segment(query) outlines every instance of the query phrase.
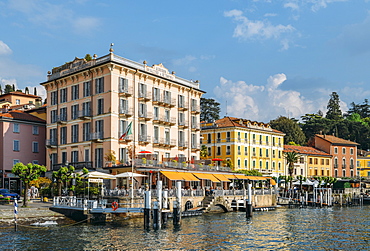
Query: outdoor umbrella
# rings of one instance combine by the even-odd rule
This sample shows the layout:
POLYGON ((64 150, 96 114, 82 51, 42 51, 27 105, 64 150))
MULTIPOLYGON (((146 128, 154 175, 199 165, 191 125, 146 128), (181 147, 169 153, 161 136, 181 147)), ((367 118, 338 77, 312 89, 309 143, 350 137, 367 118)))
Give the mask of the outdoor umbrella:
POLYGON ((145 151, 140 151, 139 154, 151 154, 151 152, 149 151, 143 150, 145 151))
POLYGON ((147 177, 147 175, 139 174, 140 173, 127 172, 123 172, 125 173, 121 173, 117 175, 114 176, 117 178, 125 178, 140 177, 147 177))
POLYGON ((223 159, 219 158, 213 158, 212 161, 223 161, 223 159))
POLYGON ((109 173, 104 173, 96 171, 92 171, 94 172, 90 172, 81 176, 81 177, 86 178, 104 179, 115 179, 117 178, 113 175, 107 174, 109 173))

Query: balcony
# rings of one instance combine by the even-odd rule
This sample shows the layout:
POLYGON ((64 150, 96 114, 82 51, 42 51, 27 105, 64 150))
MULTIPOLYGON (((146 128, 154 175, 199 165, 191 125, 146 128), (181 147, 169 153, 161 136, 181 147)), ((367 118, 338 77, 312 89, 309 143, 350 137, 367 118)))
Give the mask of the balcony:
POLYGON ((338 164, 334 164, 334 168, 338 168, 338 164))
POLYGON ((78 112, 78 118, 86 120, 91 118, 92 114, 91 116, 91 111, 89 110, 81 110, 79 111, 78 112))
POLYGON ((177 118, 173 117, 170 118, 164 115, 160 117, 160 122, 166 125, 168 125, 172 126, 176 124, 176 119, 177 118))
POLYGON ((191 150, 194 151, 199 151, 200 149, 200 144, 194 143, 192 143, 191 146, 191 150))
POLYGON ((160 145, 161 143, 161 142, 158 137, 153 137, 152 141, 153 145, 160 145))
POLYGON ((350 169, 354 169, 354 165, 352 164, 350 164, 350 169))
POLYGON ((46 147, 51 148, 56 148, 57 146, 57 140, 55 139, 47 139, 45 142, 46 147))
POLYGON ((217 138, 216 141, 217 143, 221 143, 221 138, 217 138))
POLYGON ((188 124, 187 121, 183 121, 179 120, 178 123, 179 128, 188 128, 188 124))
POLYGON ((132 135, 127 135, 123 138, 122 139, 120 138, 123 133, 120 133, 119 140, 120 143, 128 142, 133 140, 133 135, 131 134, 132 135))
POLYGON ((174 107, 175 107, 176 103, 176 99, 172 98, 174 99, 167 98, 169 97, 164 97, 162 101, 162 102, 165 107, 171 107, 169 108, 174 107))
POLYGON ((122 116, 131 117, 133 114, 133 109, 131 108, 121 107, 120 106, 119 111, 120 116, 122 116))
POLYGON ((160 95, 158 94, 159 95, 154 95, 154 94, 153 92, 152 102, 155 106, 156 105, 162 104, 162 100, 160 95))
POLYGON ((139 139, 137 140, 139 140, 139 144, 149 144, 151 139, 151 137, 146 135, 139 135, 139 139))
POLYGON ((231 142, 231 138, 229 137, 227 137, 226 140, 226 142, 231 142))
POLYGON ((103 132, 95 132, 90 134, 90 138, 92 141, 99 142, 103 142, 104 137, 103 136, 103 132))
MULTIPOLYGON (((68 163, 68 166, 72 166, 76 169, 81 169, 85 168, 89 169, 93 169, 92 165, 92 161, 89 161, 85 162, 74 162, 68 163)), ((51 169, 55 171, 60 169, 60 167, 62 167, 66 166, 66 164, 61 163, 57 164, 53 164, 51 169)))
POLYGON ((346 164, 342 164, 342 169, 346 169, 347 165, 346 164))
POLYGON ((248 139, 245 138, 244 141, 244 143, 248 143, 248 139))
POLYGON ((179 149, 184 149, 188 148, 188 144, 187 141, 181 140, 179 140, 178 145, 179 149))
POLYGON ((183 111, 188 110, 188 106, 187 102, 179 102, 178 105, 178 110, 179 110, 183 111))
POLYGON ((57 116, 57 121, 55 121, 59 124, 67 124, 67 115, 59 115, 61 116, 57 116))
POLYGON ((198 105, 192 105, 191 108, 191 113, 194 114, 200 114, 200 106, 198 105))
POLYGON ((139 97, 137 98, 141 101, 147 101, 151 100, 152 93, 148 91, 146 92, 139 92, 139 97))
POLYGON ((160 118, 161 117, 157 115, 153 115, 153 123, 157 123, 157 124, 161 122, 160 118))
POLYGON ((128 97, 133 95, 133 89, 130 85, 130 87, 126 86, 120 86, 119 91, 120 96, 123 96, 128 97))
POLYGON ((199 123, 196 123, 192 122, 191 124, 192 130, 199 131, 200 130, 200 126, 199 123))
POLYGON ((139 120, 143 120, 148 121, 152 119, 152 112, 142 111, 144 112, 139 112, 139 120))

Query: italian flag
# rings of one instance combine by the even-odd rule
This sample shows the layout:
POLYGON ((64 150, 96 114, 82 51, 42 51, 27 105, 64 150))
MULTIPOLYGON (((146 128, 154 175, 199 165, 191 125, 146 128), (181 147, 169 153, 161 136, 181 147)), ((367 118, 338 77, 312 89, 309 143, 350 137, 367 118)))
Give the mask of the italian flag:
POLYGON ((120 140, 122 140, 127 136, 132 134, 132 122, 130 122, 130 123, 125 130, 125 131, 119 139, 120 140))

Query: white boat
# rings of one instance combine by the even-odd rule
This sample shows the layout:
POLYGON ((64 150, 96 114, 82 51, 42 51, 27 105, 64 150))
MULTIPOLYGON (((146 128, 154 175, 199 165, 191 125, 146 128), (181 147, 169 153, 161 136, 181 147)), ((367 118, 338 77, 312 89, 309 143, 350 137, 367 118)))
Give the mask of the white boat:
POLYGON ((29 225, 36 226, 48 226, 55 225, 59 224, 55 221, 46 221, 42 223, 40 222, 36 222, 29 225))

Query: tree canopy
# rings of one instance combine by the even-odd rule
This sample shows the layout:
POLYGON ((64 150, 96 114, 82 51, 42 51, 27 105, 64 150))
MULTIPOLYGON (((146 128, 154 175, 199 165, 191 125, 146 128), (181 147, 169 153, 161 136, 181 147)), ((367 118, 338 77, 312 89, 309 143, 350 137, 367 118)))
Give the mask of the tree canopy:
POLYGON ((340 120, 342 117, 342 112, 340 108, 340 104, 339 96, 336 92, 332 92, 332 93, 328 102, 327 109, 326 118, 329 119, 336 120, 340 120))
POLYGON ((24 188, 23 195, 24 193, 23 207, 27 207, 28 205, 28 191, 30 182, 39 178, 41 174, 45 173, 47 170, 45 166, 29 163, 26 166, 22 163, 18 163, 14 165, 12 169, 12 173, 16 175, 20 178, 20 180, 24 182, 24 188))
POLYGON ((201 98, 200 103, 201 112, 200 117, 200 121, 212 122, 213 121, 218 120, 220 117, 220 103, 219 103, 215 100, 211 98, 207 99, 208 98, 201 98))
POLYGON ((286 118, 288 117, 281 116, 274 120, 271 120, 270 123, 271 127, 282 132, 286 134, 284 137, 284 141, 285 143, 290 142, 294 142, 295 144, 302 145, 306 143, 306 138, 302 130, 296 121, 297 120, 286 118))

